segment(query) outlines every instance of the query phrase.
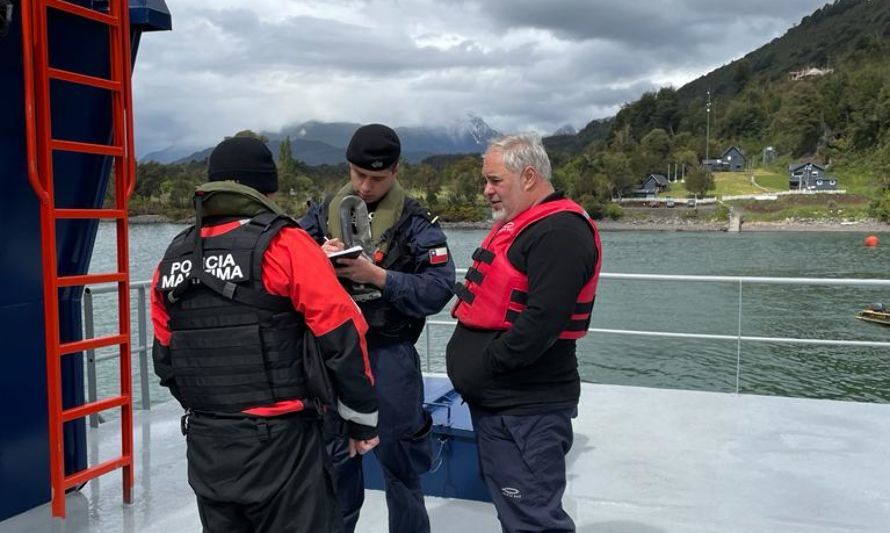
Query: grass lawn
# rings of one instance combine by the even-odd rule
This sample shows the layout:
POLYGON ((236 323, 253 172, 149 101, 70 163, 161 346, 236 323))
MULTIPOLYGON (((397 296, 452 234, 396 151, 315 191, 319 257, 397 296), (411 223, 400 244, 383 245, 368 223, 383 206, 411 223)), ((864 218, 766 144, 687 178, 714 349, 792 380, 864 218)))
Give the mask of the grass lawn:
POLYGON ((755 172, 755 180, 757 184, 773 192, 788 190, 789 186, 789 175, 774 172, 764 169, 757 169, 755 172))
MULTIPOLYGON (((715 183, 715 190, 708 192, 707 196, 759 194, 766 192, 776 192, 787 189, 787 177, 766 170, 756 169, 755 174, 755 179, 760 186, 769 190, 765 191, 753 185, 746 173, 738 172, 715 172, 713 175, 715 183)), ((692 197, 692 194, 687 191, 683 183, 677 182, 671 184, 669 191, 662 193, 659 197, 668 197, 681 198, 692 197)))
POLYGON ((670 184, 669 190, 666 191, 657 195, 660 198, 665 198, 669 197, 674 198, 683 198, 690 197, 693 195, 687 191, 684 184, 680 182, 676 182, 670 184))
MULTIPOLYGON (((776 201, 758 201, 754 200, 732 201, 732 205, 739 206, 747 220, 758 221, 782 221, 788 219, 804 220, 847 219, 860 219, 868 217, 868 205, 874 189, 867 176, 858 175, 851 169, 842 174, 847 175, 846 185, 842 177, 841 186, 848 189, 848 194, 833 195, 780 196, 776 201)), ((752 185, 747 174, 726 172, 714 173, 715 190, 709 192, 708 196, 724 196, 758 194, 788 190, 788 175, 774 169, 756 169, 755 179, 760 188, 752 185)), ((673 183, 670 190, 658 196, 682 199, 691 196, 682 183, 673 183)))

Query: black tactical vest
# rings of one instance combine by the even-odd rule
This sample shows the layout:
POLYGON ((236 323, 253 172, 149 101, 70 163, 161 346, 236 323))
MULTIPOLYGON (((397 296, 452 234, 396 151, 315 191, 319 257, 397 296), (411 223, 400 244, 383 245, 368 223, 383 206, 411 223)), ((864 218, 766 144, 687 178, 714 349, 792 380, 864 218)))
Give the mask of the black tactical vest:
POLYGON ((185 406, 197 411, 236 412, 285 400, 306 398, 306 380, 302 357, 306 327, 301 315, 294 310, 289 298, 272 295, 265 291, 262 281, 262 262, 264 254, 274 236, 285 227, 295 225, 292 219, 271 213, 263 213, 225 234, 196 240, 196 228, 192 226, 174 238, 161 263, 156 288, 163 293, 171 330, 170 350, 175 380, 185 406), (199 264, 203 253, 203 273, 199 264))

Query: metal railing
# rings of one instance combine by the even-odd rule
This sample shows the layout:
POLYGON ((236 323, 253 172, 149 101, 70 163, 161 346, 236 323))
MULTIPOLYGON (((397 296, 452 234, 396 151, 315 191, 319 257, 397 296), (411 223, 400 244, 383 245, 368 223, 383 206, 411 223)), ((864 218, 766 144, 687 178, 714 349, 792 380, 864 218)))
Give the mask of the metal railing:
MULTIPOLYGON (((589 328, 590 333, 631 336, 726 341, 736 341, 736 374, 735 392, 738 393, 741 370, 741 342, 790 344, 797 345, 883 348, 890 348, 890 342, 784 337, 756 336, 742 335, 742 306, 744 285, 797 285, 822 286, 890 287, 890 280, 843 278, 807 278, 728 276, 672 275, 601 273, 601 280, 690 282, 735 284, 738 288, 738 327, 735 334, 709 334, 644 330, 589 328)), ((137 291, 137 344, 132 351, 138 355, 139 378, 141 386, 141 409, 149 410, 151 406, 148 359, 148 328, 146 292, 150 286, 150 280, 131 283, 130 289, 137 291)), ((83 305, 85 337, 90 339, 94 334, 93 295, 116 292, 117 288, 113 285, 101 285, 86 289, 83 305)), ((87 377, 87 389, 89 401, 95 401, 97 392, 95 363, 115 358, 114 354, 97 357, 94 350, 86 351, 87 377)), ((445 320, 428 320, 424 333, 426 346, 425 368, 428 372, 432 368, 430 356, 432 352, 431 327, 455 326, 457 321, 445 320)), ((90 425, 95 428, 102 419, 90 416, 90 425)), ((457 269, 458 274, 465 274, 467 269, 457 269)))
MULTIPOLYGON (((614 273, 601 273, 600 280, 661 281, 721 283, 737 284, 738 288, 738 328, 735 335, 706 334, 695 333, 595 328, 589 328, 588 332, 594 333, 633 336, 692 339, 703 340, 736 341, 736 359, 735 392, 739 392, 741 368, 741 342, 793 344, 802 345, 890 348, 890 342, 878 341, 857 341, 853 340, 755 336, 742 335, 742 316, 743 284, 847 286, 872 287, 890 287, 890 280, 843 278, 800 278, 778 277, 724 276, 632 274, 614 273)), ((432 320, 427 322, 426 335, 426 371, 431 369, 430 357, 431 341, 429 326, 455 326, 457 321, 440 321, 432 320)), ((465 274, 467 269, 458 269, 458 274, 465 274)))
MULTIPOLYGON (((148 356, 148 333, 147 302, 146 293, 151 282, 146 280, 130 284, 130 291, 137 290, 137 344, 131 348, 131 353, 137 354, 141 393, 141 400, 140 405, 142 410, 150 410, 151 401, 149 385, 148 356)), ((84 290, 83 309, 84 338, 95 338, 95 318, 93 302, 93 295, 118 292, 117 286, 112 284, 88 287, 84 290)), ((97 388, 96 363, 111 359, 117 359, 116 354, 111 354, 96 356, 96 349, 86 350, 87 380, 87 392, 88 402, 93 402, 97 400, 97 388)), ((89 423, 91 427, 98 427, 99 423, 104 421, 101 414, 89 415, 89 423)))

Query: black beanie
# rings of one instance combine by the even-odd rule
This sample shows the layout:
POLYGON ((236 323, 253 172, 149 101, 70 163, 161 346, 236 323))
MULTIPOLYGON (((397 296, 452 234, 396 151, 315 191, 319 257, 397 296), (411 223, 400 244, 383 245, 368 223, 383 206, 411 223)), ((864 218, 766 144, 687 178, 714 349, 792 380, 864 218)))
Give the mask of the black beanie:
POLYGON ((208 161, 208 181, 219 181, 232 180, 266 194, 276 192, 278 188, 278 180, 277 169, 271 153, 265 144, 258 139, 250 137, 234 137, 225 140, 216 146, 210 155, 208 161))
POLYGON ((359 128, 353 135, 347 148, 346 157, 349 162, 363 169, 377 171, 391 168, 399 160, 400 152, 400 141, 395 131, 383 124, 369 124, 359 128))

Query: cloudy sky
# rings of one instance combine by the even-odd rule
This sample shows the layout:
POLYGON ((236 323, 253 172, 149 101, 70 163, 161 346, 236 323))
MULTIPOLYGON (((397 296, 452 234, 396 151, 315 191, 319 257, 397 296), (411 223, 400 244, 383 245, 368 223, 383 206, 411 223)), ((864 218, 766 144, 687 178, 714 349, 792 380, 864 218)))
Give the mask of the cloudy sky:
POLYGON ((579 129, 592 119, 609 116, 647 90, 666 85, 679 86, 768 42, 823 4, 824 0, 435 0, 165 0, 173 16, 174 31, 146 34, 142 42, 133 81, 137 115, 137 148, 140 155, 171 146, 205 147, 240 129, 276 131, 289 124, 311 120, 361 122, 379 121, 393 125, 450 124, 473 112, 499 130, 534 129, 547 134, 568 123, 579 129))

